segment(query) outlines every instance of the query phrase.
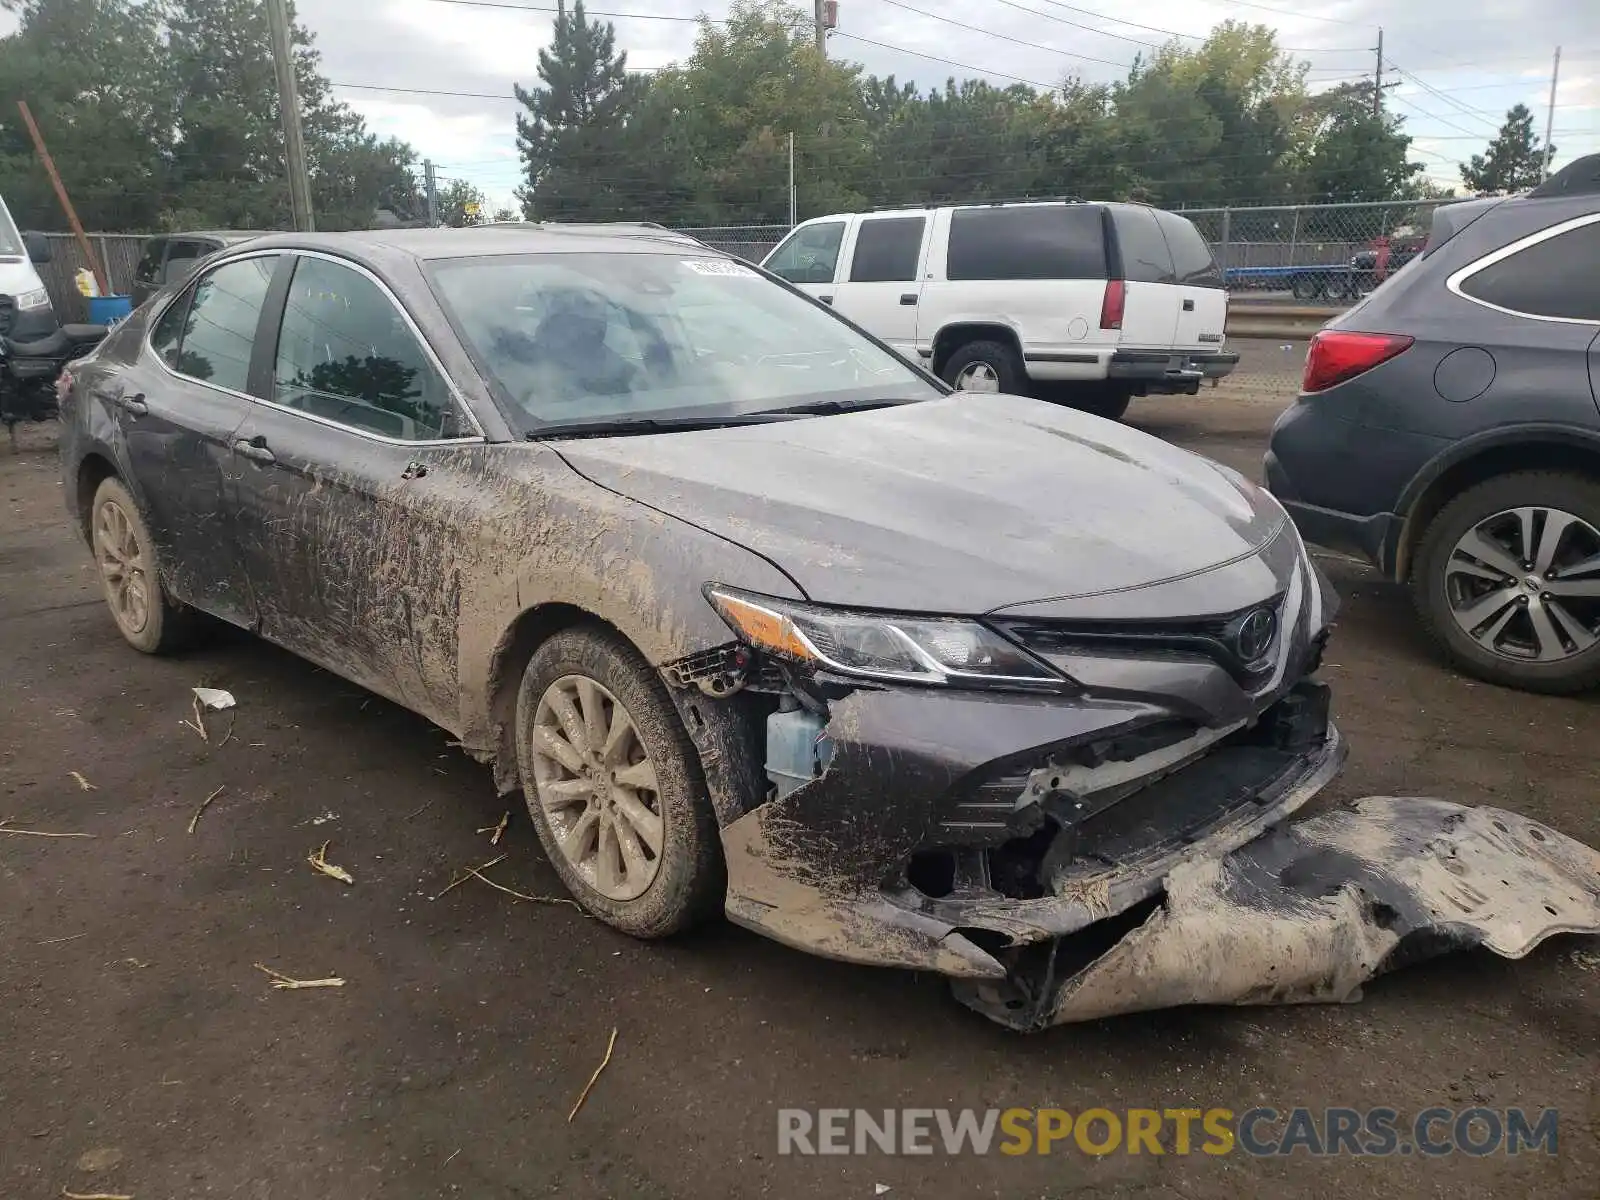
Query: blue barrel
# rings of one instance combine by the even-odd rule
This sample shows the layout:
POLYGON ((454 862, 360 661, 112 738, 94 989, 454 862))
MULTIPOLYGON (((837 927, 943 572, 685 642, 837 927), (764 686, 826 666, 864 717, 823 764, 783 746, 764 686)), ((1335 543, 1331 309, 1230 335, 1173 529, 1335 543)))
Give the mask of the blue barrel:
POLYGON ((122 295, 87 298, 89 323, 108 325, 121 318, 130 314, 132 310, 131 296, 122 295))

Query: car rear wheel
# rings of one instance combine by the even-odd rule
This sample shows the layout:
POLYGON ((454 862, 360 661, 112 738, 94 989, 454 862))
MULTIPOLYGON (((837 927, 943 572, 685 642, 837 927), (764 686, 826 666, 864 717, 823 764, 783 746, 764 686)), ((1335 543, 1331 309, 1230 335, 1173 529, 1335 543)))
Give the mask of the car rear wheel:
POLYGON ((582 908, 619 930, 640 938, 666 937, 719 908, 727 891, 716 823, 695 752, 660 680, 631 646, 615 634, 593 627, 560 632, 541 645, 528 665, 519 692, 516 719, 520 773, 532 822, 551 864, 582 908))
POLYGON ((1454 661, 1470 673, 1491 682, 1532 691, 1567 694, 1600 684, 1600 483, 1572 473, 1525 472, 1495 478, 1471 488, 1445 506, 1426 531, 1415 562, 1411 583, 1414 600, 1425 625, 1454 661))
POLYGON ((957 348, 943 366, 942 376, 946 382, 959 390, 979 392, 1025 394, 1025 375, 1022 363, 1015 349, 1001 342, 984 340, 971 342, 957 348))
POLYGON ((99 484, 90 507, 90 539, 96 565, 109 609, 124 639, 133 647, 150 655, 169 652, 181 646, 189 631, 191 612, 167 597, 161 585, 155 546, 137 505, 121 481, 109 477, 99 484))

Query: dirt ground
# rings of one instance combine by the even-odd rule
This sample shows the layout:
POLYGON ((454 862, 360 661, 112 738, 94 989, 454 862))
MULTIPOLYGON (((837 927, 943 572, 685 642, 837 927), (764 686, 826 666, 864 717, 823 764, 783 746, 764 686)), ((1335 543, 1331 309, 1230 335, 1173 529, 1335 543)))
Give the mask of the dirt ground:
MULTIPOLYGON (((20 828, 90 834, 91 838, 0 837, 0 1190, 6 1200, 105 1192, 152 1200, 318 1197, 815 1198, 1204 1198, 1596 1196, 1600 985, 1593 944, 1558 938, 1519 964, 1476 953, 1423 964, 1377 982, 1358 1006, 1186 1011, 1013 1036, 953 1003, 940 979, 817 961, 724 925, 669 944, 636 944, 565 907, 520 903, 474 880, 434 900, 459 867, 493 857, 486 832, 503 814, 486 771, 462 758, 439 729, 247 635, 224 635, 190 656, 156 661, 125 648, 100 602, 85 552, 63 517, 53 444, 34 428, 17 457, 0 447, 0 811, 20 828), (783 1107, 1389 1107, 1474 1106, 1560 1109, 1558 1156, 1337 1159, 1130 1155, 1025 1157, 780 1157, 776 1111, 783 1107), (194 684, 228 687, 239 697, 235 734, 213 713, 209 745, 183 725, 194 684), (274 991, 256 963, 302 978, 338 974, 342 990, 274 991), (616 1027, 616 1053, 576 1120, 565 1118, 616 1027), (328 859, 355 875, 349 888, 310 870, 306 855, 329 839, 328 859), (197 806, 223 788, 188 834, 197 806)), ((1353 753, 1330 798, 1419 793, 1512 808, 1600 845, 1598 698, 1548 699, 1471 683, 1441 667, 1415 630, 1404 596, 1354 563, 1327 562, 1346 599, 1326 670, 1353 753)), ((1249 388, 1135 405, 1132 422, 1255 474, 1277 403, 1249 388)), ((559 891, 522 814, 514 814, 493 879, 529 894, 559 891)))

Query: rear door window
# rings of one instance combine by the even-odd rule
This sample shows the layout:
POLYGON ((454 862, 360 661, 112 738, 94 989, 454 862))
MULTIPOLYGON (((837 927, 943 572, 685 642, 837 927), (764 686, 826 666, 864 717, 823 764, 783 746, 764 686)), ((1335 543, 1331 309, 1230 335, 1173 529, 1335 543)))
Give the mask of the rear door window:
POLYGON ((183 279, 192 269, 196 261, 214 252, 219 247, 214 243, 190 239, 174 239, 170 243, 161 279, 164 284, 183 279))
POLYGON ((1178 283, 1189 286, 1221 288, 1225 286, 1223 277, 1206 242, 1192 223, 1183 217, 1168 212, 1153 210, 1154 215, 1165 237, 1172 256, 1178 283))
POLYGON ((167 310, 152 335, 152 347, 178 372, 214 386, 248 394, 249 370, 255 336, 265 297, 279 258, 275 255, 265 255, 223 264, 200 278, 186 303, 181 299, 167 310), (167 321, 179 307, 184 308, 181 330, 169 329, 167 321))
POLYGON ((865 219, 860 223, 852 260, 850 282, 910 282, 917 278, 926 217, 905 217, 865 219))
POLYGON ((1458 287, 1468 296, 1512 312, 1565 320, 1600 321, 1600 272, 1595 267, 1600 261, 1600 216, 1585 219, 1589 222, 1535 243, 1464 277, 1458 287))
POLYGON ((952 214, 946 277, 951 280, 1106 279, 1107 269, 1102 209, 1096 206, 1055 204, 959 209, 952 214))
POLYGON ((1111 211, 1116 232, 1124 280, 1131 282, 1174 284, 1176 280, 1173 258, 1167 241, 1152 211, 1138 208, 1118 208, 1111 211))
POLYGON ((829 221, 807 226, 795 232, 774 254, 765 266, 768 270, 794 284, 833 283, 845 227, 844 221, 829 221))

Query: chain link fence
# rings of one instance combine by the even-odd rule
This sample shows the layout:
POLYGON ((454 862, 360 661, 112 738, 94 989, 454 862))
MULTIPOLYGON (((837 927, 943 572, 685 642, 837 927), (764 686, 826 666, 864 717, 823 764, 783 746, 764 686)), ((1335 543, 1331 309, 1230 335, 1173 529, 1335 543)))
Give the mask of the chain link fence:
MULTIPOLYGON (((1409 201, 1389 203, 1178 209, 1199 228, 1225 272, 1235 306, 1285 304, 1341 305, 1370 289, 1420 250, 1440 201, 1409 201)), ((1228 393, 1284 400, 1296 392, 1304 353, 1303 339, 1275 339, 1230 338, 1242 357, 1237 371, 1222 384, 1228 393)), ((39 269, 61 321, 86 320, 86 303, 74 284, 75 271, 87 264, 71 234, 49 234, 53 259, 39 269)), ((760 263, 791 230, 787 224, 679 227, 709 246, 760 263)), ((142 235, 95 233, 89 239, 116 293, 127 294, 145 239, 142 235)))

